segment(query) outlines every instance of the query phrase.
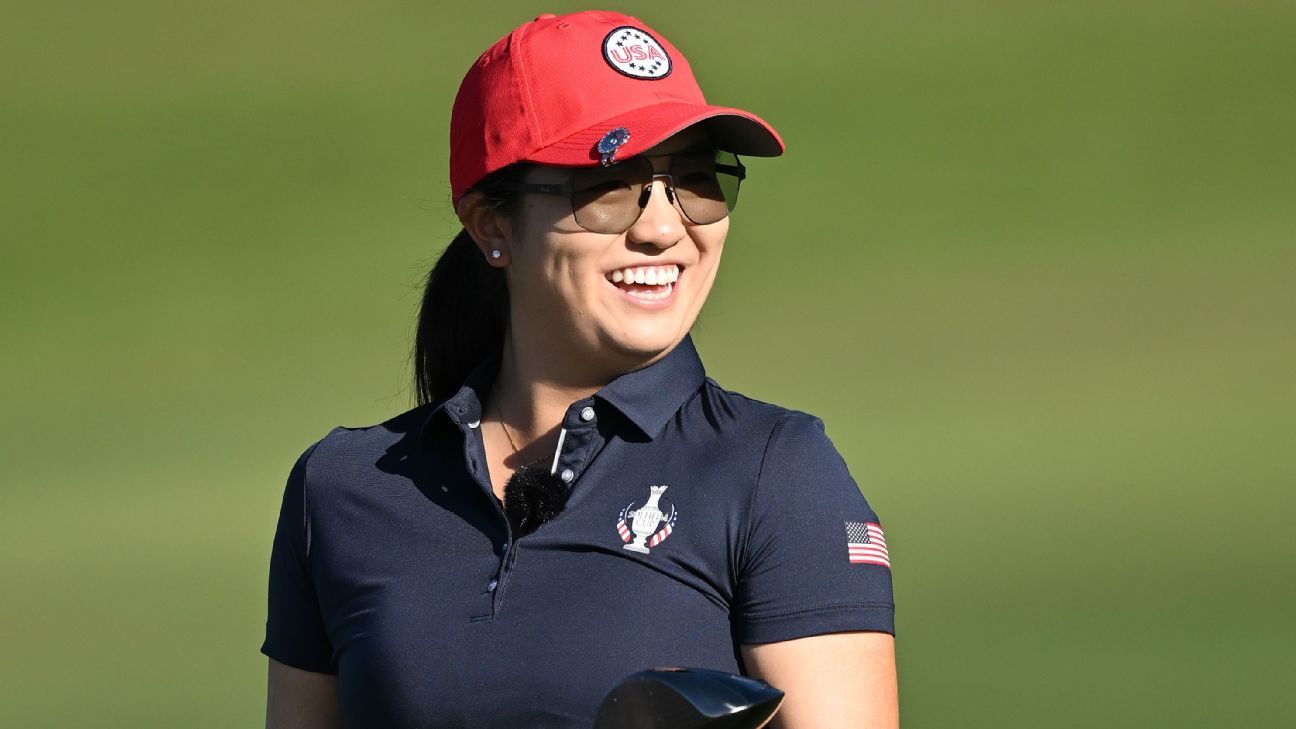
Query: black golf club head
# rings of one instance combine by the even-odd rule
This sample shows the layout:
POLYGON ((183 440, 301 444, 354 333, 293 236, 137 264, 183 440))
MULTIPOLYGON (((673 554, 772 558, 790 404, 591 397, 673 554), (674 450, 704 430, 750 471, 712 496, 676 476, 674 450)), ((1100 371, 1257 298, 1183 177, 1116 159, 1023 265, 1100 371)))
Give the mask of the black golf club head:
POLYGON ((623 680, 606 695, 596 714, 594 729, 757 729, 764 726, 775 713, 783 700, 784 693, 756 679, 705 669, 667 668, 639 672, 623 680))

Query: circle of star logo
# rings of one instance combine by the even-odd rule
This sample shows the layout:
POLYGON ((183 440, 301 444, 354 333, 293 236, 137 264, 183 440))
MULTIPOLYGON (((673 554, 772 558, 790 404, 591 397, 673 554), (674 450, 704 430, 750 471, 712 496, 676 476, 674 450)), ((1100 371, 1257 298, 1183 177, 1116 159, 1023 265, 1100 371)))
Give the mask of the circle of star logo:
POLYGON ((641 29, 628 26, 622 26, 613 30, 604 38, 602 51, 605 61, 614 69, 623 75, 642 80, 655 80, 667 77, 673 68, 669 54, 663 45, 649 33, 641 29))

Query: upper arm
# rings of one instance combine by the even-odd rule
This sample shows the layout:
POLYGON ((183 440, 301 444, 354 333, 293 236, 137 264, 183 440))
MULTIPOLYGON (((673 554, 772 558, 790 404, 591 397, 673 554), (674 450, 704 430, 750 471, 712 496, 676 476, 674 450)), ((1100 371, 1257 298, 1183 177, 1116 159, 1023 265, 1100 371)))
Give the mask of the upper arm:
POLYGON ((311 545, 311 510, 307 501, 314 495, 308 487, 307 471, 310 457, 317 447, 318 443, 309 448, 298 458, 287 479, 270 555, 266 635, 260 651, 280 663, 317 673, 336 673, 331 642, 325 626, 314 572, 311 545))
POLYGON ((266 729, 338 729, 341 725, 337 694, 337 676, 313 672, 291 667, 270 658, 268 672, 266 729))
POLYGON ((781 418, 770 436, 749 511, 746 541, 740 553, 734 607, 737 641, 744 644, 774 643, 814 635, 855 631, 894 632, 892 585, 889 555, 878 517, 862 495, 844 461, 823 430, 822 422, 804 413, 791 412, 781 418))
POLYGON ((817 418, 794 411, 784 416, 771 434, 752 504, 748 538, 741 560, 734 612, 746 673, 762 678, 788 695, 773 726, 785 729, 830 729, 836 727, 895 727, 898 723, 892 585, 889 554, 878 517, 867 502, 817 418))
POLYGON ((288 478, 271 550, 266 637, 261 649, 269 658, 266 723, 267 729, 331 729, 340 726, 338 686, 330 639, 325 628, 311 563, 309 508, 307 502, 307 463, 317 444, 299 456, 288 478))
POLYGON ((786 693, 782 708, 770 725, 771 729, 832 729, 843 728, 893 729, 899 725, 897 685, 893 635, 879 632, 853 632, 818 635, 767 644, 743 645, 741 649, 748 674, 762 679, 786 693))

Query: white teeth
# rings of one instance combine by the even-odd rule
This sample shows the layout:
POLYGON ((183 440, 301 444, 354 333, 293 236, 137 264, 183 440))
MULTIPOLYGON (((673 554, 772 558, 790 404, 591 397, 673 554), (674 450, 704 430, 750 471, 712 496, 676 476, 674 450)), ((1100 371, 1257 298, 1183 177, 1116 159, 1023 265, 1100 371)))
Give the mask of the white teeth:
POLYGON ((630 296, 645 301, 655 301, 664 299, 670 296, 673 290, 673 284, 665 284, 660 291, 637 291, 627 292, 630 296))
POLYGON ((675 265, 667 266, 627 268, 614 271, 607 275, 608 279, 614 283, 629 283, 643 285, 660 286, 674 283, 678 281, 680 273, 679 266, 675 265))

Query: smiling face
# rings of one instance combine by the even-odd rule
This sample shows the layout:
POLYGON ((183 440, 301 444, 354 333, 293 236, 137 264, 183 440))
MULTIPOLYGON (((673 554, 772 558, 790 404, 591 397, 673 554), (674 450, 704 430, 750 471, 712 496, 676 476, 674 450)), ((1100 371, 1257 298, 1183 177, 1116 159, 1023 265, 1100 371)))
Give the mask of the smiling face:
MULTIPOLYGON (((568 197, 524 193, 509 224, 507 273, 511 308, 511 334, 516 348, 568 361, 574 370, 611 376, 647 365, 670 351, 688 332, 700 312, 715 278, 729 224, 728 218, 707 225, 693 224, 667 196, 665 179, 653 179, 650 197, 637 222, 622 234, 589 232, 576 223, 568 197)), ((657 172, 666 173, 672 153, 711 145, 702 127, 691 127, 645 152, 657 172)), ((527 183, 562 183, 570 177, 567 169, 541 166, 528 172, 527 183)))

